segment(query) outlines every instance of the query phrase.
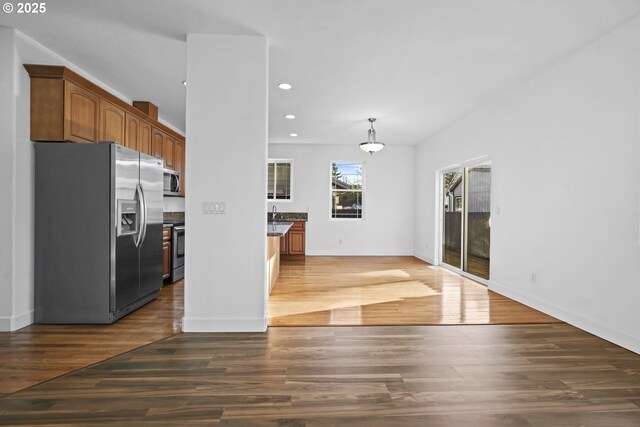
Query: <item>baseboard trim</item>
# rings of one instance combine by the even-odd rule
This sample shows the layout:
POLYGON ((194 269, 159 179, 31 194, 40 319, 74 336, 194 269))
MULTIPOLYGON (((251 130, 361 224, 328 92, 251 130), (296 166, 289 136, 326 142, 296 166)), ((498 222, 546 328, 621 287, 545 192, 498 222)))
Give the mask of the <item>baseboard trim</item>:
POLYGON ((34 312, 35 311, 31 310, 27 312, 19 315, 13 316, 0 316, 0 332, 12 332, 30 325, 34 322, 34 312))
POLYGON ((206 318, 186 317, 183 318, 183 332, 264 332, 267 330, 268 318, 206 318))
POLYGON ((413 252, 409 251, 394 251, 386 252, 382 251, 368 252, 344 252, 338 253, 334 251, 328 250, 307 250, 305 256, 414 256, 413 252))
POLYGON ((628 335, 611 329, 603 325, 595 323, 578 315, 571 313, 533 297, 524 294, 498 283, 494 281, 489 281, 489 289, 497 293, 552 316, 569 324, 615 344, 638 354, 640 354, 640 339, 628 335))
POLYGON ((419 259, 428 263, 432 265, 434 265, 434 260, 433 258, 421 253, 414 252, 413 255, 414 256, 419 259))

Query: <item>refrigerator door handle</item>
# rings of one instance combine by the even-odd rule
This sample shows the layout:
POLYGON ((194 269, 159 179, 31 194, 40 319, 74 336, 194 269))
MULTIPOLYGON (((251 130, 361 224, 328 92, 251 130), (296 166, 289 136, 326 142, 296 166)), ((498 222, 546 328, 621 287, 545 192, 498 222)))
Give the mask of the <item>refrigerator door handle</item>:
POLYGON ((136 187, 136 194, 140 208, 140 213, 141 217, 140 224, 140 229, 138 233, 138 238, 135 242, 136 247, 140 247, 145 239, 147 230, 147 214, 146 203, 142 187, 138 184, 136 187))

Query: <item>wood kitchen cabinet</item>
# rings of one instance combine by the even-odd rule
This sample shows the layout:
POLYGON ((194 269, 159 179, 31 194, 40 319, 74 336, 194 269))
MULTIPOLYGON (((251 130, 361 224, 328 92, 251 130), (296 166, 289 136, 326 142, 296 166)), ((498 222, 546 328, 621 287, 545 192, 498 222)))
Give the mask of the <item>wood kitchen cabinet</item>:
POLYGON ((290 255, 306 255, 306 223, 303 221, 296 221, 285 235, 281 237, 280 248, 280 253, 290 255))
POLYGON ((287 234, 288 236, 288 254, 293 255, 305 255, 305 242, 306 238, 305 233, 305 222, 295 222, 287 234))
POLYGON ((165 166, 168 168, 175 169, 174 160, 175 140, 170 136, 164 133, 163 148, 163 157, 165 162, 165 166))
POLYGON ((172 245, 171 238, 171 227, 163 227, 163 280, 168 278, 171 273, 171 243, 172 245))
POLYGON ((92 143, 97 141, 99 97, 87 90, 69 81, 45 78, 36 78, 31 80, 31 106, 30 110, 31 120, 31 141, 65 141, 81 143, 92 143))
POLYGON ((30 120, 31 141, 52 142, 94 143, 101 141, 114 141, 126 147, 164 159, 165 166, 180 171, 182 182, 180 195, 185 196, 184 178, 186 167, 185 158, 186 148, 184 136, 158 121, 158 108, 148 101, 135 101, 136 108, 64 66, 50 65, 24 64, 25 68, 29 74, 31 87, 30 120))
MULTIPOLYGON (((97 131, 99 104, 99 98, 88 91, 70 82, 64 82, 65 92, 65 97, 63 109, 64 111, 63 139, 68 141, 77 142, 97 142, 97 131)), ((32 134, 34 129, 32 124, 32 134)))
POLYGON ((159 158, 163 158, 163 147, 164 137, 163 133, 159 130, 153 127, 152 132, 152 145, 151 149, 152 151, 151 155, 159 158))
POLYGON ((140 127, 138 143, 138 151, 142 152, 149 155, 152 155, 152 129, 151 125, 143 121, 140 121, 140 127))
POLYGON ((124 145, 129 148, 134 150, 141 151, 139 145, 140 147, 140 120, 136 117, 126 112, 126 119, 125 136, 124 145))
POLYGON ((288 233, 283 236, 280 237, 280 253, 283 254, 288 254, 288 233))
POLYGON ((124 110, 109 102, 102 99, 100 99, 99 108, 99 135, 98 137, 100 141, 115 141, 121 145, 125 145, 126 137, 125 138, 126 119, 126 115, 124 110))
POLYGON ((180 196, 185 197, 185 162, 186 146, 184 142, 178 140, 175 141, 174 154, 174 169, 180 173, 180 196))

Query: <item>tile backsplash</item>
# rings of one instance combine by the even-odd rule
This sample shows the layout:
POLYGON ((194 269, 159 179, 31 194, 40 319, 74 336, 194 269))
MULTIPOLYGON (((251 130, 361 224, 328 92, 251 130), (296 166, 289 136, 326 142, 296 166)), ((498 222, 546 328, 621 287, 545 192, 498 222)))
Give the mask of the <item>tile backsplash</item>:
POLYGON ((185 212, 164 212, 163 215, 163 221, 184 221, 185 216, 185 212))

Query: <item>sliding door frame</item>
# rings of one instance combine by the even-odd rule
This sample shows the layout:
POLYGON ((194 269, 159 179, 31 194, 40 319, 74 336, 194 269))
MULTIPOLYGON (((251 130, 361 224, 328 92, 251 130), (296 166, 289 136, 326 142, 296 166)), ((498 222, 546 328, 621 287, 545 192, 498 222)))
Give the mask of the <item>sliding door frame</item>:
POLYGON ((443 267, 480 283, 486 286, 489 286, 490 279, 488 280, 464 271, 467 263, 467 241, 468 237, 466 232, 468 212, 467 211, 468 187, 467 183, 468 173, 467 169, 491 161, 489 155, 484 155, 456 164, 450 165, 440 169, 436 170, 436 211, 435 238, 434 265, 443 267), (461 229, 461 269, 443 262, 444 255, 442 250, 444 242, 444 197, 443 178, 444 174, 458 169, 462 169, 463 189, 461 229))

